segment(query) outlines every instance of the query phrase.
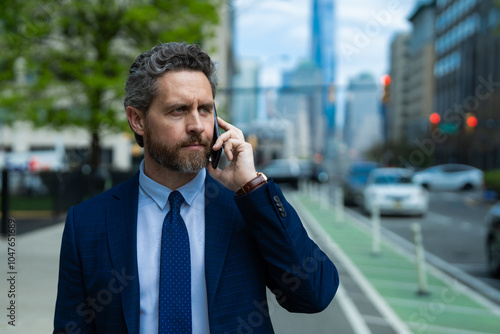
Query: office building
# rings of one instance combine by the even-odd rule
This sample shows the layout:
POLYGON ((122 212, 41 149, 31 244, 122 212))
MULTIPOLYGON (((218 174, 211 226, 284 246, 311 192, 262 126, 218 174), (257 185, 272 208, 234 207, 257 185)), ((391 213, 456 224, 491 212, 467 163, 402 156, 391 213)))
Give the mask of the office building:
POLYGON ((323 95, 321 84, 322 80, 322 72, 311 62, 303 62, 294 69, 290 71, 285 72, 283 76, 283 88, 279 90, 277 107, 273 112, 272 119, 280 119, 290 121, 294 129, 295 136, 291 138, 295 144, 291 146, 294 147, 294 156, 302 158, 311 158, 317 153, 324 154, 326 133, 327 128, 323 105, 322 95, 323 95))
POLYGON ((408 61, 406 65, 407 75, 406 95, 407 99, 406 107, 404 111, 403 138, 406 142, 414 144, 417 141, 421 141, 428 137, 430 128, 429 117, 434 111, 434 93, 435 89, 434 74, 434 50, 435 30, 434 26, 435 18, 436 0, 421 0, 417 4, 409 19, 413 26, 413 30, 409 37, 408 44, 408 61))
POLYGON ((335 82, 335 35, 336 31, 335 26, 335 4, 334 0, 312 0, 312 15, 311 58, 320 70, 322 76, 323 96, 322 96, 324 112, 327 123, 326 125, 328 130, 333 130, 335 126, 335 101, 331 99, 330 88, 335 82))
POLYGON ((436 5, 436 15, 435 28, 436 32, 435 49, 436 60, 434 70, 436 90, 435 109, 442 116, 440 126, 445 125, 447 139, 437 146, 436 159, 440 162, 458 162, 470 164, 485 169, 500 167, 500 117, 498 113, 498 105, 500 105, 500 92, 497 84, 500 80, 500 39, 498 32, 500 10, 494 0, 437 0, 436 5), (467 127, 468 116, 475 116, 478 120, 476 128, 467 127))
POLYGON ((393 40, 390 47, 390 72, 391 82, 389 90, 389 100, 386 109, 386 122, 387 140, 394 142, 402 141, 404 137, 404 126, 406 123, 406 115, 408 107, 408 90, 409 92, 408 80, 410 75, 408 67, 409 63, 409 50, 408 52, 410 35, 406 33, 399 33, 393 40))
POLYGON ((350 80, 347 93, 345 124, 344 125, 344 141, 349 151, 349 156, 354 159, 365 158, 366 152, 374 146, 383 142, 383 120, 380 111, 381 107, 380 92, 380 87, 377 83, 372 75, 368 73, 363 73, 350 80))
POLYGON ((236 72, 233 79, 233 86, 228 95, 232 95, 232 106, 230 111, 231 115, 231 122, 236 126, 240 128, 245 126, 258 119, 257 115, 259 78, 259 72, 260 66, 258 60, 254 59, 239 59, 236 63, 236 72))

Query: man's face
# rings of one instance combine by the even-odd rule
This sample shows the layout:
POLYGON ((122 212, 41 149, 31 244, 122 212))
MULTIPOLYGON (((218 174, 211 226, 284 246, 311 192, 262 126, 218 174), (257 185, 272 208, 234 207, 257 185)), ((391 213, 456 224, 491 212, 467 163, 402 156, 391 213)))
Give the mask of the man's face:
POLYGON ((203 72, 191 71, 179 71, 177 72, 168 72, 158 79, 158 92, 146 114, 144 126, 144 142, 145 150, 156 163, 172 171, 187 173, 191 174, 196 173, 206 166, 211 151, 214 121, 213 110, 213 98, 210 84, 203 72))

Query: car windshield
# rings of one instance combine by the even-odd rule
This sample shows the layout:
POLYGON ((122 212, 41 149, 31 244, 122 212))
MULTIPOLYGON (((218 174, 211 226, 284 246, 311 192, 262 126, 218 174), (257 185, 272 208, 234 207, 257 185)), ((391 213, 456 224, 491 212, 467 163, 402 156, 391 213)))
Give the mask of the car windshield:
POLYGON ((412 179, 410 177, 394 175, 381 175, 375 177, 374 182, 376 184, 410 184, 412 183, 412 179))
POLYGON ((451 165, 444 165, 441 167, 443 172, 448 173, 453 173, 467 171, 472 170, 472 167, 465 165, 453 164, 449 164, 451 165))
POLYGON ((356 166, 351 169, 349 176, 350 179, 354 179, 366 183, 369 173, 376 167, 372 166, 356 166))

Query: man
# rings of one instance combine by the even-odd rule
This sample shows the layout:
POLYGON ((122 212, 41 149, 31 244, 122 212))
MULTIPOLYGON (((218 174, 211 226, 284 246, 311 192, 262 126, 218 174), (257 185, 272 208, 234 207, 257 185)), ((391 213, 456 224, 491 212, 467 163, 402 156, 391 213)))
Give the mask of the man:
POLYGON ((266 285, 276 296, 277 302, 291 312, 318 312, 327 307, 334 295, 339 283, 337 270, 331 261, 308 237, 297 215, 274 182, 255 170, 251 145, 245 142, 241 130, 218 118, 218 125, 226 131, 212 144, 214 128, 215 67, 209 57, 198 46, 181 43, 164 43, 139 56, 132 65, 126 87, 125 107, 129 123, 139 144, 144 147, 144 158, 139 171, 134 177, 98 196, 71 208, 68 214, 62 242, 58 291, 54 324, 56 333, 273 333, 266 296, 266 285), (209 162, 211 152, 223 148, 229 163, 224 169, 214 169, 209 162))

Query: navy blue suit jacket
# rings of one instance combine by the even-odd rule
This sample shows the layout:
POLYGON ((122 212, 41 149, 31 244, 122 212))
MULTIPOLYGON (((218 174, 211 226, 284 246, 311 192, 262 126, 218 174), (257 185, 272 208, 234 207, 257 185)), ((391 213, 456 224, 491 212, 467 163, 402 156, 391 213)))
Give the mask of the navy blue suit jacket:
MULTIPOLYGON (((234 193, 225 188, 208 174, 205 183, 206 206, 205 211, 206 234, 205 247, 206 277, 210 330, 212 334, 223 333, 273 333, 266 296, 266 285, 275 294, 278 303, 291 312, 317 313, 327 307, 336 292, 339 282, 337 270, 333 264, 308 236, 294 209, 288 204, 279 188, 272 180, 262 187, 244 196, 235 198, 234 193)), ((138 175, 100 195, 71 208, 68 213, 62 240, 58 289, 54 323, 54 333, 139 333, 140 305, 136 242, 138 199, 138 175)))

